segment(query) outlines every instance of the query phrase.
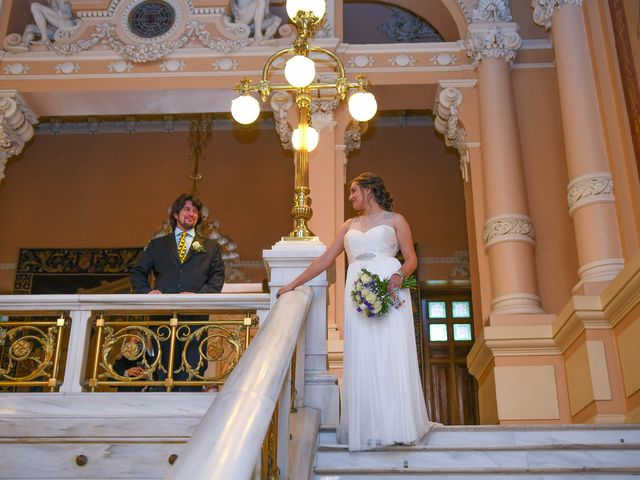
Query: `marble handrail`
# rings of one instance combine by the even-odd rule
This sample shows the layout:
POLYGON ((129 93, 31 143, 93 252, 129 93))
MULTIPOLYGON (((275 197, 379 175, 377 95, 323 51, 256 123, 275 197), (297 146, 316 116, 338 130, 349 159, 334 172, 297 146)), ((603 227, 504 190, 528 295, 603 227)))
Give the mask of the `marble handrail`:
POLYGON ((288 389, 283 387, 298 338, 303 329, 313 294, 311 288, 304 286, 282 296, 276 303, 254 339, 202 420, 166 478, 171 479, 205 480, 250 479, 259 456, 262 443, 278 401, 288 389))
POLYGON ((0 295, 0 312, 63 310, 89 311, 102 310, 108 311, 123 310, 151 311, 156 310, 235 310, 246 309, 269 310, 269 293, 221 293, 219 294, 161 294, 157 295, 141 294, 63 294, 55 295, 51 294, 35 295, 0 295))

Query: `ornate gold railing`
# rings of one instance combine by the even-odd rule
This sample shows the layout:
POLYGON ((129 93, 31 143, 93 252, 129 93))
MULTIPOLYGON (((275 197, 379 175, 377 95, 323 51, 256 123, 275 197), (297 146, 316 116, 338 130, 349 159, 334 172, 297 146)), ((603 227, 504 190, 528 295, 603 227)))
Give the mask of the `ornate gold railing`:
POLYGON ((52 392, 56 391, 62 383, 61 366, 62 362, 63 338, 69 323, 65 315, 61 314, 59 318, 52 320, 32 320, 28 317, 20 322, 14 320, 0 323, 0 388, 7 388, 13 390, 23 387, 31 389, 43 389, 47 388, 52 392))
POLYGON ((258 323, 257 315, 248 312, 241 316, 225 315, 226 319, 219 319, 220 315, 213 315, 211 320, 204 320, 201 316, 185 315, 180 318, 174 311, 170 317, 106 317, 100 313, 93 323, 93 353, 88 377, 85 383, 87 390, 95 391, 101 387, 114 387, 139 390, 151 388, 171 391, 177 387, 198 387, 223 384, 249 345, 258 323))

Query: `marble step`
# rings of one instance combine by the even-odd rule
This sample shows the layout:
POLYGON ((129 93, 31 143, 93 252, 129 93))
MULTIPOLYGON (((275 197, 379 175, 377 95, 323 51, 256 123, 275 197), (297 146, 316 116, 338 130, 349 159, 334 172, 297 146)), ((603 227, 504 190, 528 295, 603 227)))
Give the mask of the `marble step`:
POLYGON ((369 478, 375 479, 420 478, 472 479, 477 478, 575 479, 588 480, 596 479, 640 478, 640 425, 618 425, 612 426, 590 425, 553 426, 519 427, 485 426, 473 427, 437 427, 415 446, 394 446, 359 452, 349 452, 346 446, 336 444, 335 429, 321 429, 318 447, 313 478, 320 479, 343 480, 369 478))
MULTIPOLYGON (((437 426, 424 438, 419 441, 417 445, 427 445, 431 447, 497 447, 537 445, 596 444, 608 444, 612 445, 625 444, 640 444, 640 424, 620 424, 618 425, 555 425, 519 426, 437 426)), ((336 432, 335 428, 322 427, 319 434, 319 446, 337 446, 336 432)))

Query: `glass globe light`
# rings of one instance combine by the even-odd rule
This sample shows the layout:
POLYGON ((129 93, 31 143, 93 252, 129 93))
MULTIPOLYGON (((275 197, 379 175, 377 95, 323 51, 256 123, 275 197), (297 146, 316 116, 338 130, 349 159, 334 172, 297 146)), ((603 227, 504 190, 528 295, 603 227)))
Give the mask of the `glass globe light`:
POLYGON ((296 55, 288 60, 285 65, 284 74, 286 79, 289 84, 297 88, 302 88, 307 86, 312 83, 316 75, 314 62, 308 57, 300 55, 296 55))
POLYGON ((293 145, 296 150, 300 150, 302 146, 302 130, 306 129, 307 149, 308 153, 314 150, 317 146, 319 142, 319 134, 317 130, 312 127, 308 126, 306 127, 298 127, 292 132, 292 136, 291 140, 293 145))
POLYGON ((326 5, 325 0, 286 0, 286 8, 287 14, 292 21, 298 12, 299 11, 310 12, 319 19, 322 19, 326 10, 326 5))
POLYGON ((351 115, 354 119, 361 122, 365 122, 371 119, 375 114, 377 110, 377 103, 373 94, 369 92, 356 92, 348 98, 348 108, 351 115))
POLYGON ((239 123, 247 125, 252 123, 258 118, 260 111, 259 102, 253 97, 249 95, 240 95, 240 96, 231 101, 231 112, 234 119, 239 123))

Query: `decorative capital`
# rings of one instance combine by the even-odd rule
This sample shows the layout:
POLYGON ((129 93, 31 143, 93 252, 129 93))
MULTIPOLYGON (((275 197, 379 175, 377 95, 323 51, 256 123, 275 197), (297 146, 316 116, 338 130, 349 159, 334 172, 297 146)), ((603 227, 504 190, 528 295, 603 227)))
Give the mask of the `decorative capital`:
POLYGON ((548 30, 551 28, 553 14, 555 9, 567 5, 582 6, 583 0, 531 0, 531 7, 534 9, 533 16, 534 23, 538 25, 543 26, 548 30))
POLYGON ((473 22, 512 22, 512 17, 510 11, 509 2, 508 0, 479 0, 473 10, 471 17, 473 22))
POLYGON ((475 66, 484 58, 504 58, 507 62, 512 63, 515 59, 517 51, 521 45, 522 40, 517 31, 519 26, 515 23, 497 23, 490 22, 486 23, 473 23, 468 26, 468 36, 466 42, 467 54, 473 61, 475 66))
POLYGON ((493 217, 486 221, 483 230, 483 239, 486 249, 498 243, 506 241, 523 241, 535 245, 535 232, 533 224, 531 220, 528 216, 521 214, 506 214, 493 217))
POLYGON ((464 181, 468 181, 469 176, 468 173, 469 157, 467 145, 467 135, 466 130, 460 125, 458 114, 458 107, 462 102, 463 97, 461 91, 453 87, 444 88, 439 85, 434 105, 434 125, 436 130, 444 136, 446 146, 456 148, 460 156, 460 167, 462 176, 464 181))
POLYGON ((606 171, 605 173, 593 173, 577 177, 570 182, 567 188, 567 196, 569 209, 569 213, 572 217, 575 211, 585 206, 597 203, 609 203, 614 201, 612 175, 606 171))
POLYGON ((20 94, 14 90, 0 90, 0 182, 5 176, 4 172, 8 158, 17 155, 23 150, 24 146, 34 135, 33 125, 37 123, 37 118, 28 106, 20 94))

